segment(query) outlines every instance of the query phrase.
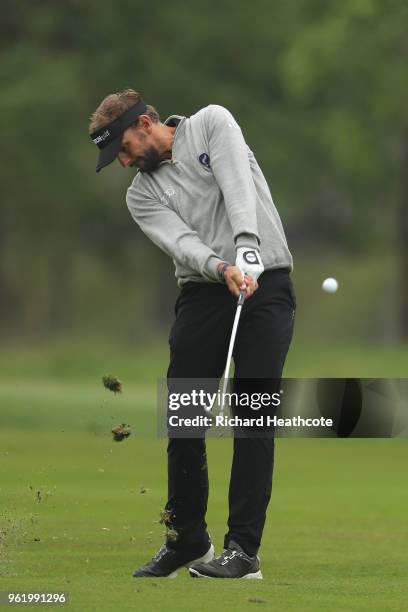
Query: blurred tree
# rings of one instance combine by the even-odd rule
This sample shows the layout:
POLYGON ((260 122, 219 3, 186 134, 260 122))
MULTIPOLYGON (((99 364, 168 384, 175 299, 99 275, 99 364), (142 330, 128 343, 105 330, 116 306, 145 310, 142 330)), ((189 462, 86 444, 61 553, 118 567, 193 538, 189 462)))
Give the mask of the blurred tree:
MULTIPOLYGON (((347 233, 348 238, 365 246, 370 238, 376 248, 381 248, 381 232, 386 229, 384 212, 392 208, 396 222, 390 238, 397 241, 400 264, 400 320, 402 337, 408 341, 408 194, 406 177, 408 173, 407 107, 408 91, 407 67, 408 45, 407 33, 408 19, 408 5, 398 0, 350 0, 330 3, 307 0, 301 0, 304 18, 296 35, 281 57, 281 77, 290 100, 290 106, 300 134, 306 135, 307 126, 313 125, 313 141, 323 153, 320 172, 316 174, 314 164, 320 155, 304 156, 302 165, 307 174, 320 183, 319 209, 324 201, 336 216, 331 218, 332 229, 326 228, 332 235, 336 230, 338 213, 340 226, 348 212, 352 226, 347 233)), ((301 149, 305 152, 306 138, 301 137, 301 149)))
MULTIPOLYGON (((106 275, 106 302, 116 290, 129 295, 122 279, 144 274, 148 260, 156 270, 145 298, 162 304, 157 287, 167 296, 169 286, 160 277, 164 259, 133 225, 124 202, 124 192, 133 175, 115 166, 97 176, 94 171, 96 153, 87 135, 88 117, 105 94, 131 86, 142 91, 146 100, 157 106, 163 117, 173 112, 188 115, 210 102, 227 106, 236 116, 265 173, 291 235, 296 236, 296 244, 323 242, 356 251, 382 248, 396 237, 389 228, 390 208, 397 214, 403 312, 408 313, 407 213, 407 169, 406 106, 407 4, 401 0, 300 0, 286 3, 260 0, 254 5, 232 0, 199 2, 128 0, 105 4, 94 0, 67 0, 62 4, 47 0, 4 0, 0 32, 0 112, 3 118, 2 143, 7 162, 0 167, 2 189, 0 243, 0 310, 3 331, 29 333, 75 328, 76 292, 80 289, 101 296, 98 278, 106 275), (80 281, 91 258, 105 273, 80 281)), ((122 317, 128 334, 136 319, 122 317)), ((408 338, 408 314, 404 315, 403 333, 408 338)))

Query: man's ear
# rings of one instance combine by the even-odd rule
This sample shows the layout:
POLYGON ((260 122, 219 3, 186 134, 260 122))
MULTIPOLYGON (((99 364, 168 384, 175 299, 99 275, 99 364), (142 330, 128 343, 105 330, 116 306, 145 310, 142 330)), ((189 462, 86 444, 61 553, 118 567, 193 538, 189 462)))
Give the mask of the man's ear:
POLYGON ((138 119, 138 126, 142 128, 146 133, 150 134, 152 130, 152 122, 151 118, 147 115, 140 115, 138 119))

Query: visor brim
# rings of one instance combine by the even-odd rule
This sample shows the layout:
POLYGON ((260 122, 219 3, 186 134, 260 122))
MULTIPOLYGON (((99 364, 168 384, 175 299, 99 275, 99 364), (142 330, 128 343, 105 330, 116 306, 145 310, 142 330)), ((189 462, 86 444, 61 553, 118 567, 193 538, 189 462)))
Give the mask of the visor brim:
POLYGON ((96 172, 99 172, 103 168, 113 162, 117 157, 120 151, 122 143, 122 138, 123 134, 120 134, 117 138, 104 148, 100 150, 98 159, 96 167, 96 172))

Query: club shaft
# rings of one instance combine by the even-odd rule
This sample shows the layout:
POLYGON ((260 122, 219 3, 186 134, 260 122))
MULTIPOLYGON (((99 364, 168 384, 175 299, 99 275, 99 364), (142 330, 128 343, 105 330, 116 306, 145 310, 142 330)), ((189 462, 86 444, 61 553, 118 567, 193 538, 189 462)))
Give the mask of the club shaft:
POLYGON ((222 392, 222 401, 220 409, 220 415, 222 415, 224 411, 224 398, 228 384, 230 368, 235 341, 237 330, 242 308, 245 298, 245 292, 241 291, 238 301, 230 340, 226 366, 224 374, 224 378, 222 392))

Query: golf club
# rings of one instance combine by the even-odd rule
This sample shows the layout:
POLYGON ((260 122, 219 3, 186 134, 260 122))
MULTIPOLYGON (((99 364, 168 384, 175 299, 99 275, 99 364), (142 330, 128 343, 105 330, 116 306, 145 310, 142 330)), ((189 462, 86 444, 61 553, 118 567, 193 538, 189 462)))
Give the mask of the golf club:
POLYGON ((226 391, 228 384, 229 377, 229 373, 236 335, 237 330, 241 312, 245 299, 245 290, 241 290, 239 296, 237 303, 237 307, 230 339, 229 347, 225 371, 224 372, 224 378, 222 392, 222 400, 219 415, 223 417, 224 411, 224 399, 226 391))

